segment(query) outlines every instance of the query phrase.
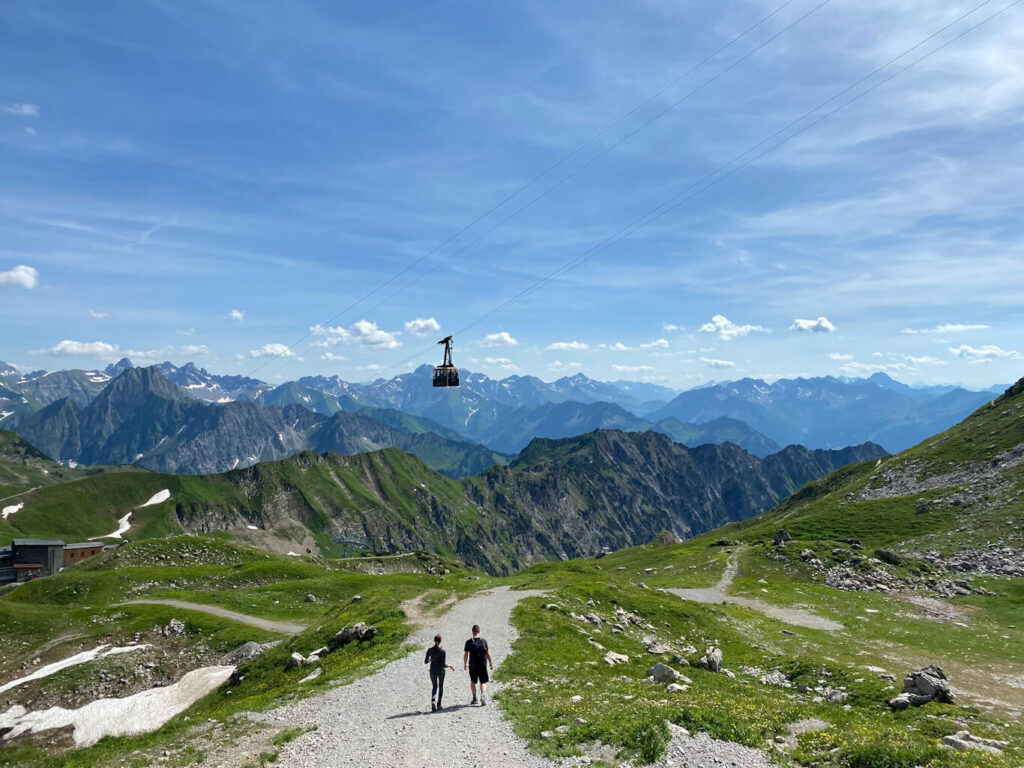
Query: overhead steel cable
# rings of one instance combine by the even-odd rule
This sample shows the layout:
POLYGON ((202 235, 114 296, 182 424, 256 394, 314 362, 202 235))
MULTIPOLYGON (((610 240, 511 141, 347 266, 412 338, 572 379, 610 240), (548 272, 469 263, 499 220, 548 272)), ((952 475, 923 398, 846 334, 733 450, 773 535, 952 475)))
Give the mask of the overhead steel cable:
MULTIPOLYGON (((566 163, 638 112, 776 16, 796 0, 786 0, 782 4, 695 64, 579 145, 444 240, 330 318, 312 327, 325 327, 350 311, 412 270, 566 163)), ((564 183, 643 129, 662 117, 692 95, 710 83, 709 80, 622 138, 609 148, 525 206, 521 208, 469 244, 444 260, 443 264, 462 252, 564 183)), ((815 7, 714 77, 713 81, 832 0, 824 0, 815 7)), ((248 375, 252 376, 264 367, 281 358, 314 335, 311 331, 255 367, 248 375)), ((435 271, 439 264, 387 298, 385 302, 402 292, 412 284, 435 271)), ((383 301, 367 311, 372 311, 382 305, 383 301)))
MULTIPOLYGON (((776 143, 758 152, 763 147, 836 101, 994 1, 984 0, 976 6, 816 106, 730 160, 673 195, 649 211, 620 228, 610 235, 455 332, 456 336, 466 332, 601 252, 626 239, 639 230, 814 127, 846 107, 862 98, 997 17, 1024 1, 1015 0, 884 78, 809 122, 776 143)), ((377 373, 378 377, 403 365, 431 351, 433 347, 428 347, 377 373)), ((370 383, 373 379, 365 379, 362 384, 370 383)))

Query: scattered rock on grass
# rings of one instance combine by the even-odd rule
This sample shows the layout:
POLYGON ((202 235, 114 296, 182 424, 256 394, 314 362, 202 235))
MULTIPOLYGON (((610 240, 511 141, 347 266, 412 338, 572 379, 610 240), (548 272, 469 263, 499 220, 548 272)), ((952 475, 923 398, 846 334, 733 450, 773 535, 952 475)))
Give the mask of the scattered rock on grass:
POLYGON ((647 676, 652 678, 659 683, 672 683, 679 680, 680 674, 672 668, 662 663, 658 663, 651 668, 647 670, 647 676))
POLYGON ((604 661, 611 666, 628 663, 630 658, 626 655, 617 653, 609 650, 603 657, 604 661))
POLYGON ((359 622, 354 625, 342 629, 335 635, 331 642, 331 647, 335 648, 343 646, 351 642, 356 641, 362 642, 372 640, 376 633, 376 628, 372 626, 368 626, 363 622, 359 622))
POLYGON ((942 738, 941 743, 945 746, 960 750, 964 750, 973 749, 988 752, 994 754, 1000 754, 1003 748, 1008 742, 972 736, 968 731, 964 730, 954 735, 948 735, 942 738))
POLYGON ((941 667, 933 664, 919 670, 908 673, 904 679, 902 692, 887 703, 892 710, 904 710, 911 706, 920 706, 931 701, 938 701, 944 703, 953 703, 955 698, 947 679, 941 667))
POLYGON ((703 657, 697 662, 696 666, 709 671, 716 672, 720 672, 722 668, 723 656, 722 651, 716 647, 709 647, 703 657))

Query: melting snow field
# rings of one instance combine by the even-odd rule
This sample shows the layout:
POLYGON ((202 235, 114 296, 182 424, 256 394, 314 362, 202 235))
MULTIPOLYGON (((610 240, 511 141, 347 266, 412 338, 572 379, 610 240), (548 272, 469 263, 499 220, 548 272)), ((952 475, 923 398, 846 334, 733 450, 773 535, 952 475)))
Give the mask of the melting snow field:
POLYGON ((140 506, 140 508, 154 505, 165 502, 172 496, 168 489, 164 489, 154 495, 146 502, 140 506))
POLYGON ((74 728, 73 739, 77 747, 89 746, 106 736, 125 736, 145 733, 158 729, 179 713, 226 681, 234 670, 234 666, 215 666, 192 670, 171 686, 150 689, 125 698, 98 699, 78 709, 70 710, 58 707, 32 712, 17 704, 0 715, 0 729, 11 728, 4 738, 10 739, 30 731, 35 732, 70 726, 74 728))
POLYGON ((1 693, 30 681, 46 677, 67 668, 110 656, 147 648, 148 644, 135 645, 112 648, 105 644, 91 650, 82 652, 57 662, 46 665, 26 676, 9 682, 0 686, 1 693))
POLYGON ((96 540, 104 538, 122 538, 122 535, 130 529, 130 520, 132 513, 130 510, 126 515, 119 519, 119 526, 117 530, 104 536, 92 537, 88 540, 96 540))
POLYGON ((4 521, 10 516, 18 512, 24 507, 24 503, 18 503, 20 504, 4 507, 0 512, 0 516, 4 521))

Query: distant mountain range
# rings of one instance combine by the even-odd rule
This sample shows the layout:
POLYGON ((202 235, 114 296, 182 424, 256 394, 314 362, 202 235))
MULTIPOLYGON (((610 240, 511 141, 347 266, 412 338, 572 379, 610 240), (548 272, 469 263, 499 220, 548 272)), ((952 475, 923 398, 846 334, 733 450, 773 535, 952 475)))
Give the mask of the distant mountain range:
MULTIPOLYGON (((336 552, 336 539, 357 540, 376 550, 421 549, 456 555, 493 573, 505 573, 542 560, 562 559, 645 542, 664 529, 685 537, 766 511, 808 481, 848 463, 886 455, 879 446, 867 445, 836 451, 813 451, 793 446, 762 460, 731 444, 688 449, 663 435, 602 430, 563 440, 536 439, 510 466, 494 467, 460 482, 439 476, 417 458, 393 448, 354 456, 304 452, 286 459, 220 474, 189 477, 141 472, 111 472, 35 490, 19 497, 25 508, 0 526, 0 540, 29 535, 79 537, 104 534, 115 520, 164 488, 170 491, 171 503, 135 516, 133 538, 182 529, 188 531, 225 530, 250 543, 276 547, 317 546, 326 553, 336 552)), ((0 432, 0 478, 8 462, 23 474, 27 455, 34 471, 59 472, 9 433, 0 432)), ((158 371, 148 375, 153 389, 160 387, 158 371)))
MULTIPOLYGON (((250 405, 272 406, 283 412, 293 406, 329 419, 346 412, 370 417, 395 431, 386 441, 371 437, 345 439, 339 446, 361 444, 368 450, 391 445, 412 450, 410 436, 431 433, 456 445, 438 444, 427 449, 425 437, 418 437, 420 456, 447 473, 465 472, 491 457, 518 453, 535 437, 564 438, 599 429, 660 432, 688 446, 732 442, 764 458, 789 443, 829 449, 873 440, 890 450, 900 450, 960 420, 991 397, 991 393, 946 386, 910 387, 879 373, 867 379, 813 378, 767 382, 751 379, 710 385, 680 393, 657 385, 638 382, 599 382, 580 374, 548 383, 531 376, 513 376, 498 380, 464 370, 459 389, 435 389, 429 385, 430 366, 368 384, 354 384, 335 377, 307 377, 275 387, 251 377, 215 375, 191 363, 179 367, 166 362, 154 367, 188 400, 234 406, 225 412, 230 423, 251 427, 250 442, 231 441, 232 457, 212 448, 204 459, 168 458, 166 468, 176 471, 213 471, 281 457, 309 444, 309 417, 293 412, 288 422, 250 405), (455 454, 470 452, 474 458, 455 460, 455 454), (479 444, 487 448, 473 451, 461 444, 479 444)), ((78 461, 73 427, 41 423, 53 417, 52 405, 66 398, 78 410, 87 410, 116 376, 134 368, 128 359, 100 371, 62 371, 25 374, 0 362, 0 427, 44 431, 49 450, 60 446, 63 458, 78 461)), ((141 461, 156 462, 154 445, 119 459, 143 454, 141 461)), ((365 423, 349 420, 348 435, 358 435, 365 423)), ((167 453, 175 442, 166 434, 160 451, 167 453)), ((110 461, 112 454, 93 446, 90 450, 110 461)))

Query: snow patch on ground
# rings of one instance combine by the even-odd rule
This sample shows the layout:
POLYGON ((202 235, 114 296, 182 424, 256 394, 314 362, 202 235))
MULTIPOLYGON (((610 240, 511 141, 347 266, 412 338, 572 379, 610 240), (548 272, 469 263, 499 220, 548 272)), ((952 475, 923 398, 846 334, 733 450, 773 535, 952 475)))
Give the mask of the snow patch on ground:
POLYGON ((162 503, 170 499, 171 495, 170 491, 168 489, 164 489, 154 495, 146 502, 139 507, 142 508, 162 503))
POLYGON ((92 537, 88 540, 96 540, 106 538, 122 538, 122 535, 130 529, 130 519, 132 515, 131 510, 119 520, 119 526, 117 530, 109 534, 102 536, 92 537))
POLYGON ((67 668, 110 656, 139 650, 149 647, 148 644, 134 645, 112 648, 104 644, 89 651, 84 651, 62 660, 44 666, 28 675, 9 682, 0 687, 0 693, 4 692, 27 682, 47 677, 67 668))
POLYGON ((106 736, 126 736, 147 733, 157 729, 198 700, 218 687, 230 677, 234 666, 212 666, 191 671, 171 686, 150 689, 125 698, 98 699, 78 709, 70 710, 58 707, 32 712, 19 705, 14 706, 0 716, 0 729, 11 728, 4 738, 11 739, 30 731, 37 732, 70 726, 74 729, 73 737, 76 747, 90 746, 106 736))
POLYGON ((258 526, 252 525, 247 525, 246 527, 251 530, 259 530, 258 526))
POLYGON ((0 516, 4 521, 10 516, 18 512, 24 507, 24 503, 20 503, 18 504, 4 507, 0 512, 0 516))
POLYGON ((297 557, 302 556, 298 553, 296 553, 292 551, 290 551, 286 554, 289 556, 295 556, 297 557))

